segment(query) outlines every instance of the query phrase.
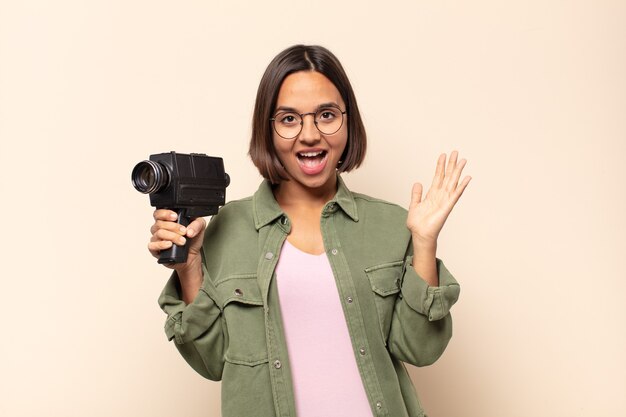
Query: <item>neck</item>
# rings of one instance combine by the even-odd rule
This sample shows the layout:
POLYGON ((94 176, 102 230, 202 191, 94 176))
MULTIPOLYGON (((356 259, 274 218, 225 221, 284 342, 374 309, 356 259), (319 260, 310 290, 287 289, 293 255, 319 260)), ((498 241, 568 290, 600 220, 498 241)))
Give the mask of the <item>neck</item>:
POLYGON ((274 196, 281 207, 307 206, 308 207, 322 207, 335 196, 337 190, 338 182, 336 175, 328 183, 321 187, 313 188, 309 188, 297 183, 293 180, 283 181, 274 188, 274 196))

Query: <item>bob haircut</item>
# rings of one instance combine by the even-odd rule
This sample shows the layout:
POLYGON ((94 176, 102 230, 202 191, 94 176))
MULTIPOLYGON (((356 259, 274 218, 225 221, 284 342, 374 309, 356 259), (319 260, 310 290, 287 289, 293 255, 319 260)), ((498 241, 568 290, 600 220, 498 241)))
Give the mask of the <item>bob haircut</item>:
POLYGON ((273 132, 270 120, 274 113, 279 91, 285 78, 293 73, 301 71, 316 71, 328 78, 338 90, 346 106, 348 135, 346 147, 337 168, 339 172, 348 172, 360 166, 364 159, 366 151, 366 134, 353 90, 346 74, 338 59, 327 49, 321 46, 294 45, 279 53, 269 64, 260 82, 256 98, 252 127, 252 133, 249 150, 249 155, 262 176, 273 184, 277 184, 287 179, 286 173, 276 153, 273 143, 273 132))

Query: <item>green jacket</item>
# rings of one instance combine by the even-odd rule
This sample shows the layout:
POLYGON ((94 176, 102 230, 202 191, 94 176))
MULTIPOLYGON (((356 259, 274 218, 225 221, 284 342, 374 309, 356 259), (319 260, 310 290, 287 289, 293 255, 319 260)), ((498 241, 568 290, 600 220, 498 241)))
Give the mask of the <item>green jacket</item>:
MULTIPOLYGON (((208 225, 203 246, 203 285, 195 300, 188 306, 182 301, 178 279, 174 272, 159 298, 160 307, 168 314, 164 330, 188 363, 199 373, 209 379, 222 382, 222 417, 296 417, 287 349, 281 319, 274 273, 282 245, 290 231, 290 222, 275 200, 269 183, 264 181, 254 196, 226 204, 208 225)), ((412 256, 411 236, 406 226, 406 210, 396 205, 349 191, 339 176, 338 192, 322 211, 321 224, 324 246, 335 276, 357 363, 374 416, 421 417, 424 413, 403 362, 419 366, 432 364, 444 351, 452 334, 452 323, 449 310, 459 296, 459 285, 438 258, 439 287, 429 287, 411 266, 412 256)))

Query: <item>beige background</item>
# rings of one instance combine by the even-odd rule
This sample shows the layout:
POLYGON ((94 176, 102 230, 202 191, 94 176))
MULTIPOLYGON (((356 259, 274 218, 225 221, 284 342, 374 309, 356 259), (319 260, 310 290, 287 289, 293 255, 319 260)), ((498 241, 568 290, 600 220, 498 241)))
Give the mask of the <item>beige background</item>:
POLYGON ((455 338, 435 366, 410 370, 426 409, 432 417, 626 416, 625 242, 626 60, 626 2, 620 1, 380 1, 376 2, 108 1, 7 1, 0 2, 0 118, 1 252, 4 256, 1 281, 0 416, 199 416, 219 416, 219 384, 201 379, 184 362, 162 333, 164 316, 155 302, 168 274, 145 251, 152 212, 147 199, 129 185, 132 166, 152 153, 174 150, 223 156, 232 179, 229 200, 252 194, 260 179, 246 155, 254 96, 262 72, 273 55, 293 43, 318 43, 328 47, 341 58, 353 83, 370 136, 369 155, 363 168, 345 177, 351 188, 407 206, 412 181, 430 184, 438 153, 458 149, 469 161, 466 172, 474 178, 442 231, 438 253, 462 284, 462 296, 454 310, 455 338))

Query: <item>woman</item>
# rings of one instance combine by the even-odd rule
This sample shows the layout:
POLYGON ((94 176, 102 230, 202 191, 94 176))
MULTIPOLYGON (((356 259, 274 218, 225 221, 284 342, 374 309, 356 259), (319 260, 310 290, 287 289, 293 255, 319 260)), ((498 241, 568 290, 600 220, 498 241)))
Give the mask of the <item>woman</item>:
POLYGON ((460 287, 436 255, 437 237, 446 219, 471 178, 458 182, 465 163, 453 151, 446 166, 446 154, 439 156, 433 184, 423 200, 421 184, 414 184, 409 212, 395 205, 348 190, 339 174, 359 167, 365 155, 366 136, 352 89, 343 68, 335 56, 323 47, 298 45, 284 50, 269 65, 258 88, 249 154, 265 180, 252 197, 227 203, 206 227, 201 217, 185 228, 175 223, 175 214, 167 210, 156 210, 149 250, 153 254, 190 239, 188 263, 177 265, 158 302, 168 315, 165 332, 191 366, 206 378, 222 381, 222 417, 264 416, 424 416, 423 412, 403 362, 419 366, 431 364, 442 354, 452 334, 450 307, 457 300, 460 287))

